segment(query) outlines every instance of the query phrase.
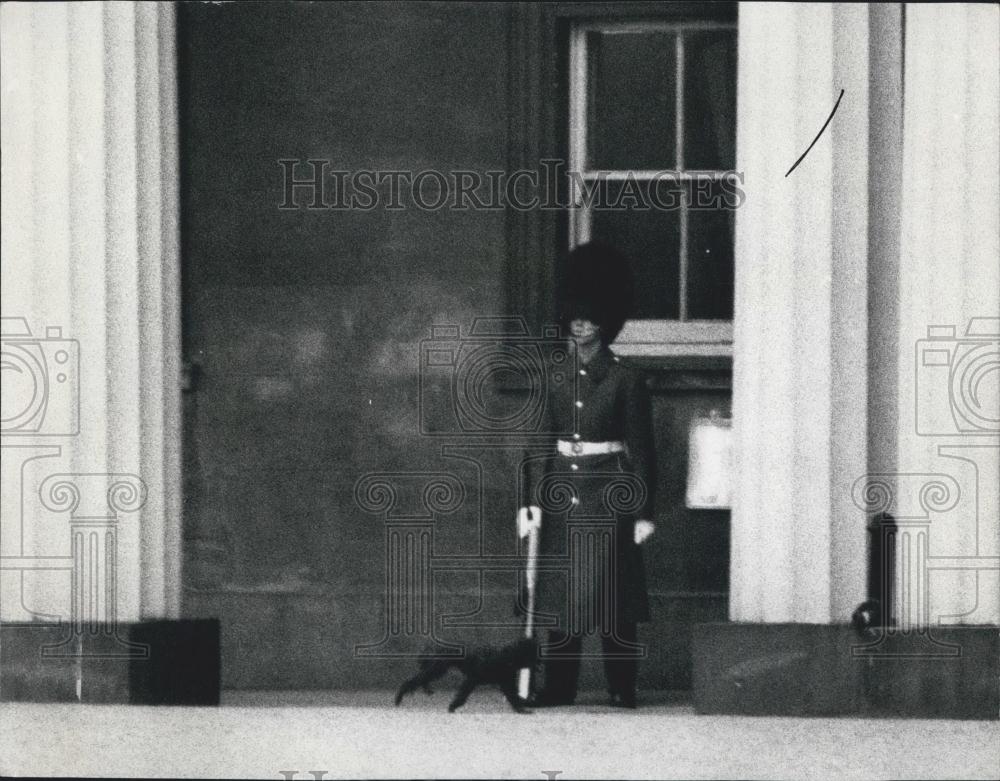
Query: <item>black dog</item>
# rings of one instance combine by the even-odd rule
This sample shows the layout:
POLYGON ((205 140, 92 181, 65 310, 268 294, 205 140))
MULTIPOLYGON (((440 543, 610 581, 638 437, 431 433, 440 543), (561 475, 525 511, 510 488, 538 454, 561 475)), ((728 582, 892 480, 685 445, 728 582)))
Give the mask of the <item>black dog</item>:
POLYGON ((532 668, 537 664, 537 641, 524 639, 499 648, 486 646, 469 650, 464 656, 451 658, 435 658, 430 651, 421 656, 419 663, 420 671, 401 685, 395 697, 395 704, 399 706, 403 697, 419 688, 431 694, 430 683, 442 677, 453 667, 458 669, 465 677, 448 709, 452 713, 464 704, 475 688, 481 684, 492 684, 499 688, 515 711, 519 713, 530 713, 523 700, 517 695, 516 684, 519 669, 532 668))

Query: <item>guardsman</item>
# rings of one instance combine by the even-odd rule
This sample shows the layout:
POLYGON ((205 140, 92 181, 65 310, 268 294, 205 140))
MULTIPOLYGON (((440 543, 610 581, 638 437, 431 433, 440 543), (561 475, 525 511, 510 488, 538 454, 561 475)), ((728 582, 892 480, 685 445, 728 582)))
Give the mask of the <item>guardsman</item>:
POLYGON ((649 395, 642 374, 616 357, 610 348, 631 310, 633 284, 627 258, 609 246, 594 242, 578 246, 568 255, 568 285, 561 309, 575 356, 576 382, 548 387, 545 424, 553 435, 548 453, 526 457, 527 489, 522 501, 520 534, 525 537, 534 524, 540 531, 535 617, 537 626, 554 616, 559 620, 543 645, 544 681, 530 701, 536 707, 568 705, 575 701, 584 636, 597 633, 601 638, 610 703, 617 707, 636 708, 636 677, 641 649, 637 644, 637 623, 649 620, 649 606, 641 544, 654 530, 655 455, 649 395))

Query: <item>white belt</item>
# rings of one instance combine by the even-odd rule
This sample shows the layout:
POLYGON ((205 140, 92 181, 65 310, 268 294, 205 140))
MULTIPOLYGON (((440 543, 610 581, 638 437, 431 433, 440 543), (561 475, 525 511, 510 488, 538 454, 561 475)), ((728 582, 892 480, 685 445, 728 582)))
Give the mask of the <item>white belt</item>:
POLYGON ((569 457, 579 456, 602 455, 621 452, 624 452, 625 448, 624 444, 618 441, 592 442, 557 440, 557 447, 558 451, 561 455, 569 457))

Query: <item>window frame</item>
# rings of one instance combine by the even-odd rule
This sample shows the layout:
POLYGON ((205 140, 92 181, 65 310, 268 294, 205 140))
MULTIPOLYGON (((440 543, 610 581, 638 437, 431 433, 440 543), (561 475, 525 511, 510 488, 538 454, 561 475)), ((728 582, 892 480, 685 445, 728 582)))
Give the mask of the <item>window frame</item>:
MULTIPOLYGON (((568 169, 578 175, 584 184, 602 179, 606 181, 632 176, 637 181, 649 181, 658 172, 636 169, 591 169, 587 167, 590 99, 590 62, 587 55, 587 36, 592 33, 616 34, 718 30, 731 30, 738 34, 737 20, 647 18, 638 19, 578 18, 570 21, 566 64, 568 145, 568 169)), ((634 319, 628 321, 612 347, 621 355, 666 358, 682 356, 732 357, 733 320, 687 318, 688 298, 688 208, 681 206, 679 218, 680 240, 678 293, 679 301, 678 319, 634 319)), ((678 35, 675 45, 676 68, 675 155, 678 182, 695 181, 695 171, 684 171, 684 35, 678 35)), ((576 178, 570 176, 568 183, 571 206, 568 212, 568 250, 591 238, 591 210, 579 205, 581 196, 576 178)))

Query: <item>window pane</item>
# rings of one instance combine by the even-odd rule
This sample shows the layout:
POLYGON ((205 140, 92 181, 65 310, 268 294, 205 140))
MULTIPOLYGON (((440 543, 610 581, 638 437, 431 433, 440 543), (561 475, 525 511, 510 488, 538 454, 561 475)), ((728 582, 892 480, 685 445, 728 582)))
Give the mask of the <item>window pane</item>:
MULTIPOLYGON (((591 239, 605 241, 625 253, 632 263, 636 291, 633 317, 637 319, 677 319, 679 315, 679 209, 665 210, 658 208, 643 209, 630 207, 626 208, 595 209, 591 214, 591 239)), ((622 194, 622 182, 606 182, 601 185, 602 199, 596 202, 607 205, 631 203, 622 194)), ((659 203, 668 205, 672 202, 668 193, 660 192, 659 203)), ((661 190, 665 191, 669 185, 661 184, 661 190)), ((644 193, 647 185, 642 183, 644 193)))
POLYGON ((735 214, 734 204, 733 184, 703 183, 694 185, 687 217, 688 221, 687 294, 689 319, 716 319, 731 320, 733 315, 734 262, 733 257, 735 214))
POLYGON ((684 34, 684 169, 730 170, 735 167, 736 61, 736 33, 733 29, 684 34))
POLYGON ((659 169, 676 167, 676 123, 676 36, 671 33, 589 33, 587 39, 590 74, 588 156, 588 167, 599 169, 659 169))

